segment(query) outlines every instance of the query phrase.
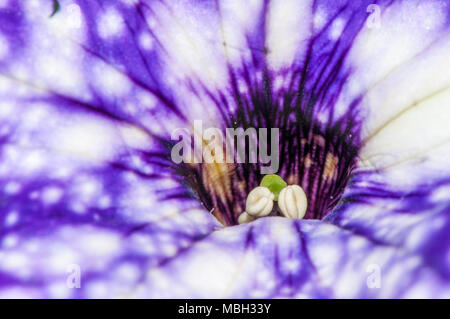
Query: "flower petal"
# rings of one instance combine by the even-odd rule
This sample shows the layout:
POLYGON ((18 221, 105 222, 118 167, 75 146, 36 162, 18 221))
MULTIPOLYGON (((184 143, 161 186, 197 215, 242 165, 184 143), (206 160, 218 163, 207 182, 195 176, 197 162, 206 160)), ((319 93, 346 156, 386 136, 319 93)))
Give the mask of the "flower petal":
POLYGON ((223 229, 212 234, 196 244, 188 251, 177 259, 173 259, 162 268, 156 268, 149 271, 141 291, 136 291, 136 297, 148 295, 161 298, 183 298, 187 296, 199 298, 351 298, 448 297, 450 291, 445 280, 430 268, 425 266, 422 257, 392 245, 382 245, 348 231, 320 221, 298 221, 277 217, 262 218, 250 224, 223 229))
POLYGON ((360 33, 367 13, 361 3, 328 1, 288 3, 307 22, 317 40, 311 62, 320 72, 308 72, 307 88, 327 92, 316 107, 326 109, 321 121, 338 121, 360 101, 368 121, 362 133, 366 143, 362 156, 375 166, 359 170, 340 207, 327 219, 341 227, 322 222, 270 218, 213 232, 220 224, 194 201, 168 161, 167 134, 174 128, 191 124, 194 119, 205 119, 208 125, 223 127, 220 111, 233 112, 233 106, 226 103, 229 93, 218 97, 224 109, 217 108, 218 98, 209 92, 225 88, 245 92, 254 81, 261 84, 265 55, 272 72, 283 73, 285 66, 304 63, 306 46, 304 40, 312 35, 306 28, 278 46, 277 36, 299 28, 297 18, 282 19, 286 12, 274 2, 243 1, 203 2, 172 1, 139 2, 61 1, 61 9, 55 14, 50 1, 37 7, 35 2, 9 4, 12 14, 1 16, 0 65, 1 206, 4 214, 0 215, 0 295, 5 296, 54 297, 393 297, 448 297, 448 214, 446 181, 441 177, 444 162, 436 154, 447 155, 447 150, 433 145, 445 142, 448 132, 440 103, 447 103, 446 90, 435 85, 447 84, 446 74, 412 90, 400 84, 406 75, 414 80, 428 74, 430 60, 445 63, 447 15, 442 15, 442 2, 434 1, 411 13, 406 2, 395 3, 385 11, 387 29, 402 35, 412 22, 401 23, 402 12, 417 14, 432 13, 431 25, 414 27, 407 40, 407 49, 389 63, 370 54, 375 46, 398 54, 398 46, 385 41, 386 33, 367 30, 360 33), (427 119, 420 129, 441 128, 428 134, 413 135, 434 152, 430 160, 420 162, 408 135, 393 139, 393 129, 408 127, 418 119, 427 119), (81 289, 73 289, 68 282, 74 264, 81 270, 81 289), (411 113, 407 103, 418 100, 429 103, 425 112, 411 113), (371 269, 381 270, 380 287, 368 284, 371 269), (388 98, 401 89, 405 91, 398 100, 388 98), (381 111, 377 106, 404 106, 381 111), (260 34, 267 25, 267 39, 260 34), (404 179, 413 172, 415 180, 404 179), (349 51, 350 60, 342 61, 349 51))
POLYGON ((448 187, 450 172, 448 167, 450 128, 448 124, 450 113, 447 108, 450 103, 450 76, 441 70, 446 68, 450 51, 448 4, 441 1, 433 1, 425 3, 400 1, 381 11, 379 28, 366 28, 361 31, 350 55, 350 62, 355 65, 355 72, 348 82, 349 91, 363 92, 361 102, 365 115, 362 131, 363 144, 357 169, 338 207, 325 219, 345 229, 382 245, 391 245, 418 256, 425 267, 431 269, 448 285, 449 279, 450 253, 448 187))
MULTIPOLYGON (((107 40, 120 35, 125 29, 96 28, 98 36, 103 36, 105 47, 96 46, 88 15, 97 9, 105 15, 101 23, 132 22, 124 17, 128 12, 124 5, 118 4, 102 11, 96 2, 87 3, 63 2, 60 10, 50 19, 51 5, 51 1, 45 4, 30 2, 14 4, 8 9, 18 14, 1 15, 2 33, 11 49, 20 38, 24 43, 12 54, 6 54, 0 66, 0 144, 1 161, 0 166, 0 296, 5 297, 111 297, 125 296, 136 287, 148 267, 157 265, 221 225, 202 208, 176 177, 173 166, 167 159, 168 150, 154 130, 149 129, 148 120, 157 125, 151 112, 158 100, 144 82, 135 74, 123 64, 133 53, 127 51, 125 59, 107 40), (80 290, 69 282, 74 266, 79 267, 81 284, 80 290), (114 56, 102 56, 106 51, 114 56)), ((113 41, 117 48, 125 43, 113 41)))
POLYGON ((448 13, 448 4, 441 1, 419 2, 397 2, 382 12, 379 29, 364 28, 352 49, 350 61, 356 65, 356 69, 348 84, 355 90, 359 88, 364 95, 362 102, 366 114, 362 132, 363 145, 360 157, 361 166, 381 171, 392 176, 392 182, 401 185, 421 182, 438 177, 448 171, 445 159, 450 153, 449 141, 450 135, 448 103, 450 103, 450 75, 442 71, 450 66, 447 58, 450 51, 450 39, 448 13))

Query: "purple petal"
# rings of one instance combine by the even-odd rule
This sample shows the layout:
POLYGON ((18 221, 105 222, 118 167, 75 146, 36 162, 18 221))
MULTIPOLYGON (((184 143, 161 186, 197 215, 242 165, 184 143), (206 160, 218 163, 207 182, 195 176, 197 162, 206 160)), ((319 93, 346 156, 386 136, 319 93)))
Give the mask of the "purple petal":
MULTIPOLYGON (((5 297, 333 297, 449 297, 449 283, 448 154, 448 75, 443 71, 448 64, 448 8, 444 1, 379 3, 382 12, 381 29, 367 28, 365 1, 291 1, 282 7, 276 1, 201 1, 61 1, 61 9, 53 14, 53 1, 16 3, 8 0, 0 13, 0 210, 0 296, 5 297), (189 171, 170 162, 170 132, 177 127, 188 127, 195 119, 203 119, 206 126, 227 127, 237 116, 262 115, 268 107, 267 89, 274 105, 289 97, 298 98, 298 114, 309 116, 306 134, 295 117, 292 126, 307 137, 306 144, 319 151, 318 164, 307 168, 305 157, 285 159, 281 172, 306 188, 315 210, 308 213, 308 218, 328 217, 322 221, 295 221, 272 216, 244 226, 223 228, 209 210, 225 224, 234 224, 241 210, 245 193, 259 181, 255 166, 245 178, 231 180, 231 188, 244 180, 244 189, 232 198, 230 207, 221 206, 224 197, 213 178, 200 179, 201 167, 189 171), (341 183, 337 186, 325 163, 329 151, 340 158, 336 173, 341 183), (373 270, 380 272, 379 285, 371 283, 373 270), (80 270, 80 289, 72 279, 75 271, 80 270), (302 90, 292 95, 288 84, 299 85, 302 90), (319 176, 331 176, 323 185, 319 176), (206 211, 192 194, 199 196, 206 211), (325 138, 325 148, 317 141, 325 138)), ((283 144, 288 153, 301 147, 297 144, 283 144)), ((238 124, 254 124, 252 119, 238 124)))
POLYGON ((448 297, 449 291, 447 281, 438 274, 417 255, 394 245, 382 245, 363 236, 359 236, 350 231, 319 221, 297 221, 276 217, 269 217, 247 225, 220 230, 209 236, 178 258, 172 260, 162 268, 149 272, 145 288, 139 296, 148 295, 152 297, 177 298, 188 296, 200 298, 306 298, 379 298, 448 297), (379 285, 371 281, 375 271, 379 271, 380 279, 379 285))

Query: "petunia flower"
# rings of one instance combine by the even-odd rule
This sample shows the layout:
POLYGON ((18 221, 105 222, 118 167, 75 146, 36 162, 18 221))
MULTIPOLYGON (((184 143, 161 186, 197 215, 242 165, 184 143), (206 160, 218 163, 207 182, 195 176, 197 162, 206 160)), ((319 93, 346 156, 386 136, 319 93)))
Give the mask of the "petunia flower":
POLYGON ((441 298, 450 297, 450 36, 449 1, 240 0, 124 0, 120 1, 72 0, 1 0, 0 13, 0 297, 63 298, 148 297, 249 298, 441 298), (185 128, 189 135, 197 119, 207 128, 280 128, 278 173, 289 184, 301 185, 309 201, 304 220, 271 215, 238 226, 238 217, 245 209, 246 195, 262 181, 261 163, 175 163, 171 158, 174 129, 185 128))

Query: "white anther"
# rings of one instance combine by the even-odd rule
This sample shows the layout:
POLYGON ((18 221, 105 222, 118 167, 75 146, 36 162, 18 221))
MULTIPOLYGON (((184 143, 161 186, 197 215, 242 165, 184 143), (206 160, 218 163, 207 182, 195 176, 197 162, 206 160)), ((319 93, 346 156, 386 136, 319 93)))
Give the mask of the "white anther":
POLYGON ((301 187, 297 185, 290 185, 282 189, 278 197, 278 206, 285 217, 297 219, 302 219, 305 215, 307 208, 307 198, 305 193, 301 187))
POLYGON ((274 195, 267 187, 263 187, 259 186, 252 190, 249 194, 246 201, 246 212, 250 215, 254 217, 263 217, 268 215, 272 212, 274 195))
POLYGON ((243 212, 238 218, 238 223, 241 224, 245 224, 250 222, 256 219, 256 218, 250 215, 246 212, 243 212))

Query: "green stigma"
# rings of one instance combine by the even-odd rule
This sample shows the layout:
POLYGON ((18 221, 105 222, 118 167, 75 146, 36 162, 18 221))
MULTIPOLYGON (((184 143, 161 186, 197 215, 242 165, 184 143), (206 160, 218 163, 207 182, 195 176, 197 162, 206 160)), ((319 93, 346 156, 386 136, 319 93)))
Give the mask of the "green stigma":
POLYGON ((287 183, 278 175, 274 174, 269 174, 264 176, 259 186, 266 187, 274 194, 274 201, 278 201, 278 196, 281 191, 283 188, 287 187, 287 183))

